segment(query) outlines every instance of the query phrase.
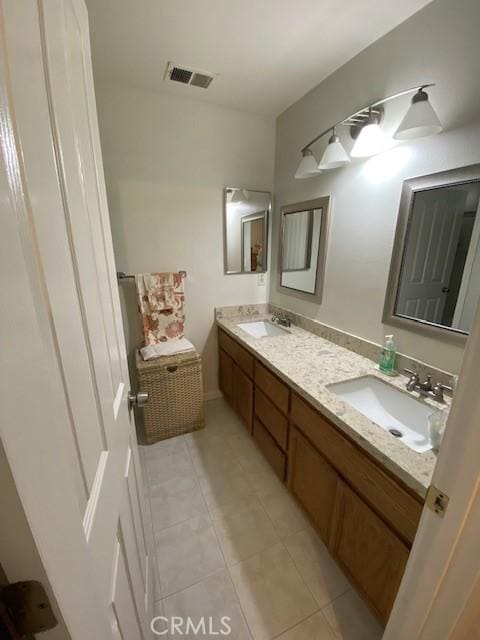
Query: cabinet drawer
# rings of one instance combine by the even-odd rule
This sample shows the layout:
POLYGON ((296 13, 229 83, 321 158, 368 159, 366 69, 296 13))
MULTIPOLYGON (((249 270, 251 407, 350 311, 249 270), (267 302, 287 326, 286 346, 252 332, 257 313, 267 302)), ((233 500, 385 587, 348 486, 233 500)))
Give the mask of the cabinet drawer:
POLYGON ((423 505, 412 496, 356 446, 345 437, 318 412, 294 393, 292 399, 291 420, 343 476, 367 501, 407 542, 412 543, 415 536, 423 505))
POLYGON ((254 357, 223 331, 219 330, 218 337, 219 347, 224 350, 237 364, 250 378, 254 378, 254 357))
POLYGON ((286 451, 287 447, 288 427, 288 420, 263 393, 257 387, 255 394, 255 413, 282 449, 286 451))
POLYGON ((286 415, 288 414, 289 406, 290 389, 265 367, 257 361, 255 363, 255 383, 274 404, 286 415))
POLYGON ((401 581, 409 555, 408 548, 372 510, 346 485, 340 481, 336 509, 336 518, 331 538, 331 551, 354 583, 364 595, 383 623, 387 621, 401 581))
POLYGON ((256 419, 254 419, 254 427, 253 436, 263 454, 266 458, 279 478, 283 481, 285 475, 286 457, 277 445, 272 437, 263 425, 256 419))

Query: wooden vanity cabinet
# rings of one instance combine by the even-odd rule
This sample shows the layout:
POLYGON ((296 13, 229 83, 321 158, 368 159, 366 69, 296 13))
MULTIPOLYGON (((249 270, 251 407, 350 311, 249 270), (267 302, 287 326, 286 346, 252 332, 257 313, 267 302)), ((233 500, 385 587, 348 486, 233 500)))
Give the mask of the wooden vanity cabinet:
POLYGON ((220 387, 228 400, 251 432, 258 446, 278 476, 283 480, 287 477, 288 488, 305 511, 331 553, 381 622, 387 621, 402 577, 424 504, 394 476, 316 409, 307 402, 227 334, 219 329, 219 353, 220 387))

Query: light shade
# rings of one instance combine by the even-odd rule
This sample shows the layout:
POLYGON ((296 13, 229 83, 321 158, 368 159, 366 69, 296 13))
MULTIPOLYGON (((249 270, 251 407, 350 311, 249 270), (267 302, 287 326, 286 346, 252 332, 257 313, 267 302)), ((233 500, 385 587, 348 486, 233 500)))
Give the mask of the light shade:
POLYGON ((244 201, 244 199, 243 194, 241 189, 234 189, 233 192, 230 203, 240 203, 244 201))
POLYGON ((429 101, 428 95, 423 89, 419 89, 417 93, 413 96, 412 102, 409 109, 400 124, 394 136, 395 139, 402 140, 426 136, 438 133, 443 129, 440 121, 429 101))
POLYGON ((311 149, 307 149, 303 152, 303 156, 295 174, 295 179, 303 179, 312 177, 321 173, 311 149))
POLYGON ((371 117, 362 128, 351 152, 351 157, 368 157, 380 153, 385 150, 387 146, 385 136, 374 117, 371 117))
POLYGON ((348 164, 351 160, 340 141, 337 135, 333 134, 330 138, 327 146, 320 162, 318 168, 322 170, 326 170, 338 168, 348 164))

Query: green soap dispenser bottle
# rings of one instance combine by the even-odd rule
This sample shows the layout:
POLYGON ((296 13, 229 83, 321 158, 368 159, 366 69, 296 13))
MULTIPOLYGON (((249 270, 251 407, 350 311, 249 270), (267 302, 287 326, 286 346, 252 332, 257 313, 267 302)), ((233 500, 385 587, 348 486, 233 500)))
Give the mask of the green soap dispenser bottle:
POLYGON ((385 336, 385 345, 382 351, 379 364, 379 369, 385 374, 391 376, 398 375, 395 367, 396 363, 396 347, 393 338, 393 334, 385 336))

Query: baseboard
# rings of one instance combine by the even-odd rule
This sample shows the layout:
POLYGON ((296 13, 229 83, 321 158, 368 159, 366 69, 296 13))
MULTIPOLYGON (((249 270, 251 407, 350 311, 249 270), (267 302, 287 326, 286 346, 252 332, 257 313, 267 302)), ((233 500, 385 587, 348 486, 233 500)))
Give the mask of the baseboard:
POLYGON ((222 398, 223 396, 222 392, 218 389, 210 391, 204 393, 204 401, 206 402, 217 399, 222 398))

